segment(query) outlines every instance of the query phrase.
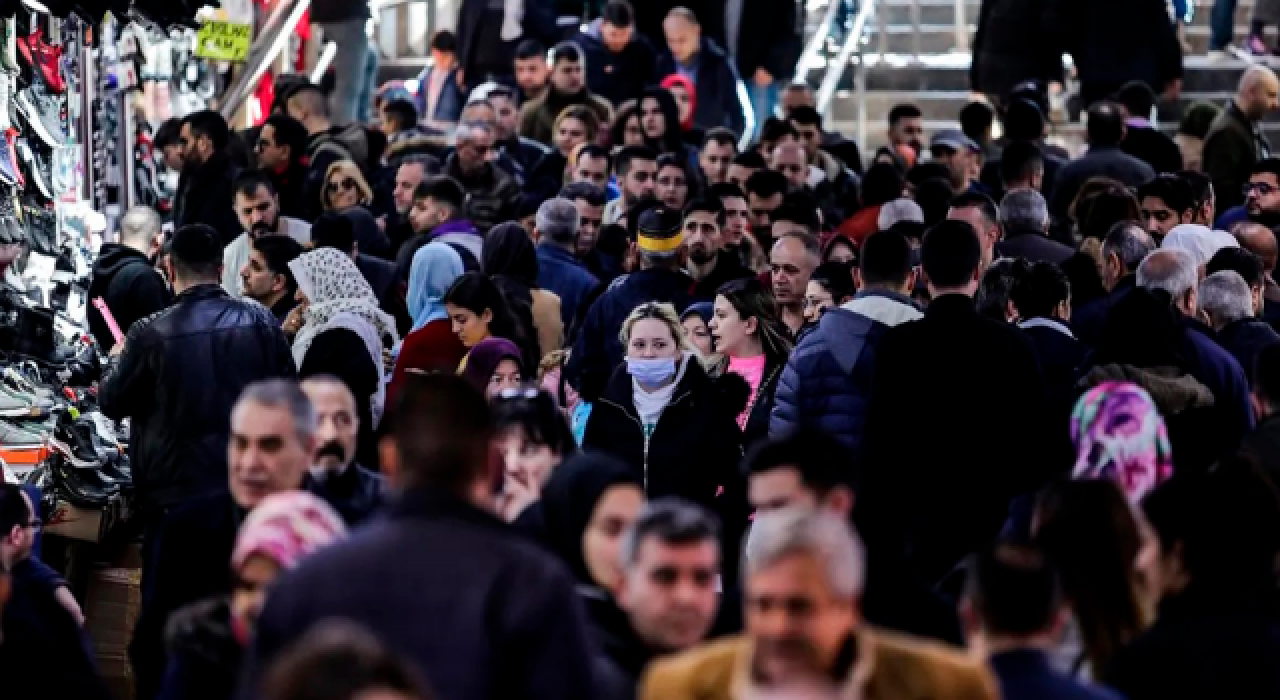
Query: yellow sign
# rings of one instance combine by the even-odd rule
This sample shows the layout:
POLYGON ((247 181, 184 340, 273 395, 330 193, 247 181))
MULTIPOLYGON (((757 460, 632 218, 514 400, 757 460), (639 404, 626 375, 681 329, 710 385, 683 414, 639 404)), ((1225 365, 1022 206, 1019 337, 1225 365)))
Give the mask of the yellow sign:
POLYGON ((196 56, 213 60, 239 62, 247 61, 252 39, 252 27, 248 24, 220 21, 208 21, 200 27, 197 37, 196 56))

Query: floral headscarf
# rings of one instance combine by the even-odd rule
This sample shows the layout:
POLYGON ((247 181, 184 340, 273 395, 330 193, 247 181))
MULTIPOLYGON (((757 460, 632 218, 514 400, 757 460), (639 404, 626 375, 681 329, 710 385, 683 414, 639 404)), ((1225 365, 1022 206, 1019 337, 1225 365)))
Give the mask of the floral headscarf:
POLYGON ((291 569, 305 556, 326 545, 346 537, 347 531, 342 519, 331 506, 313 494, 303 491, 288 491, 270 495, 258 504, 247 516, 238 533, 232 555, 232 568, 239 570, 252 554, 264 555, 283 569, 291 569))
POLYGON ((1135 383, 1108 380, 1088 391, 1077 401, 1071 417, 1071 437, 1078 453, 1071 478, 1080 479, 1106 478, 1115 480, 1123 489, 1130 502, 1136 503, 1159 484, 1173 475, 1172 453, 1165 423, 1150 395, 1135 383))

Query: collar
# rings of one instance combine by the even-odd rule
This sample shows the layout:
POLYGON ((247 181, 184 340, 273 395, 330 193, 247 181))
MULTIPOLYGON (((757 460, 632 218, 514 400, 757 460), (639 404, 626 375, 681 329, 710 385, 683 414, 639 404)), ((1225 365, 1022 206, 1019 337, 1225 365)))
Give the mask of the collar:
POLYGON ((450 234, 467 233, 479 235, 471 221, 464 219, 454 219, 444 222, 436 226, 429 234, 433 237, 450 234))
POLYGON ((389 509, 390 517, 397 519, 423 519, 446 518, 465 520, 476 524, 500 529, 507 527, 504 523, 491 514, 466 501, 463 497, 445 492, 436 488, 414 487, 406 490, 394 499, 389 509))
POLYGON ((948 293, 933 299, 925 309, 925 317, 941 315, 977 315, 972 297, 958 293, 948 293))
MULTIPOLYGON (((861 700, 866 698, 866 690, 875 669, 874 635, 868 630, 864 629, 851 633, 837 657, 836 668, 831 671, 832 679, 837 682, 841 690, 839 697, 843 699, 861 700)), ((748 652, 738 655, 731 681, 730 697, 754 697, 762 694, 753 673, 755 646, 748 642, 748 652)))
POLYGON ((181 301, 191 301, 215 298, 228 298, 228 295, 222 286, 215 282, 196 285, 175 296, 175 303, 181 301))
POLYGON ((563 260, 568 261, 578 262, 577 257, 563 247, 557 244, 548 242, 542 242, 537 247, 537 251, 542 252, 547 255, 563 260))
POLYGON ((919 309, 919 305, 908 296, 887 289, 879 288, 868 288, 855 293, 854 300, 867 298, 878 297, 888 299, 898 303, 919 309))
POLYGON ((1139 117, 1131 117, 1127 119, 1125 123, 1127 127, 1139 129, 1147 129, 1151 127, 1151 122, 1147 119, 1139 117))
POLYGON ((1074 338, 1074 336, 1068 327, 1063 323, 1055 319, 1044 317, 1034 317, 1018 323, 1019 328, 1025 329, 1034 328, 1047 328, 1055 330, 1069 337, 1074 338))
POLYGON ((1002 677, 1008 672, 1048 672, 1050 668, 1048 658, 1044 651, 1033 648, 1020 648, 990 655, 989 663, 998 676, 1002 677))

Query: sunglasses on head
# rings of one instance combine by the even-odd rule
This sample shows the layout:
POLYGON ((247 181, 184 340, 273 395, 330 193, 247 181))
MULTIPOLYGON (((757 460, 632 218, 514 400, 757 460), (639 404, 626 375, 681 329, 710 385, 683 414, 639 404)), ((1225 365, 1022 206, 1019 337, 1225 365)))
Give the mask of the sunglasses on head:
POLYGON ((335 193, 340 189, 345 190, 349 190, 356 187, 356 181, 352 178, 346 178, 340 181, 328 183, 327 190, 330 194, 335 193))

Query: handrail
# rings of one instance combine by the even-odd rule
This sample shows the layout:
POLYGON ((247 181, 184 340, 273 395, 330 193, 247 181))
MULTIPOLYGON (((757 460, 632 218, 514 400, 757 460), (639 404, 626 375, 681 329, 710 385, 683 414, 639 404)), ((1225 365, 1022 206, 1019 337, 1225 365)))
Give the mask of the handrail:
POLYGON ((846 0, 827 0, 827 9, 822 21, 804 48, 798 62, 793 82, 800 83, 807 83, 807 76, 810 70, 808 66, 816 60, 826 40, 830 35, 839 6, 846 0))
POLYGON ((241 72, 234 83, 227 89, 220 111, 224 118, 230 121, 254 90, 268 67, 279 55, 295 32, 296 27, 310 5, 312 0, 295 0, 277 3, 251 46, 249 58, 245 65, 246 70, 241 72))
POLYGON ((825 114, 834 96, 837 87, 845 69, 849 64, 854 52, 861 46, 868 23, 874 11, 875 0, 861 0, 859 9, 846 39, 833 63, 829 63, 816 97, 816 105, 819 113, 825 114))

